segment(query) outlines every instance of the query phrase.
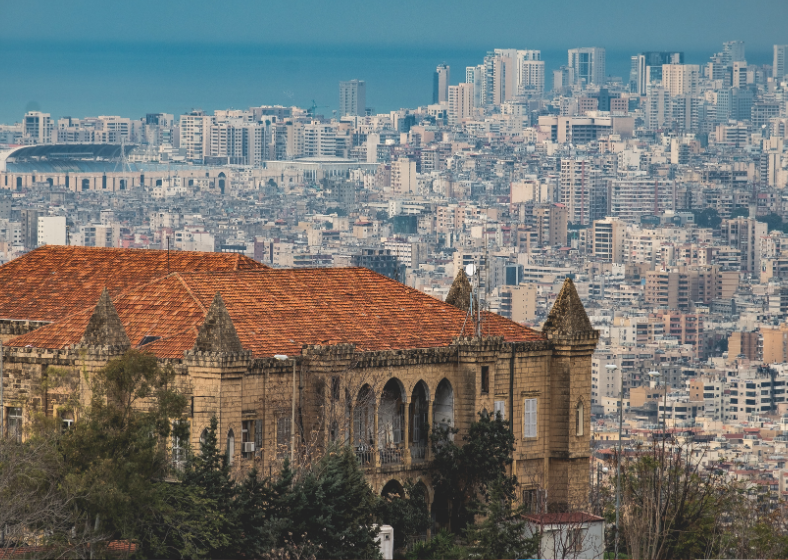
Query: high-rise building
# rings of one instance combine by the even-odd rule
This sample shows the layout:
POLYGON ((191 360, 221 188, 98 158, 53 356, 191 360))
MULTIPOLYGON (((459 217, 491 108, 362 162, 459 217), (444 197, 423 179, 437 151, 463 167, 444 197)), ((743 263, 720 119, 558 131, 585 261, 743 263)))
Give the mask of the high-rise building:
POLYGON ((472 116, 474 104, 474 88, 473 84, 465 83, 448 87, 448 123, 451 125, 456 124, 463 120, 472 116))
POLYGON ((353 80, 340 82, 340 88, 339 113, 340 117, 348 115, 357 116, 364 116, 366 107, 366 88, 365 81, 355 79, 353 80))
POLYGON ((617 218, 608 217, 601 220, 597 220, 593 222, 592 240, 592 256, 604 262, 623 264, 625 253, 624 249, 625 229, 625 224, 617 218))
POLYGON ((474 66, 466 67, 466 84, 473 84, 473 98, 475 107, 483 107, 486 103, 486 86, 485 65, 474 66))
POLYGON ((653 82, 658 82, 662 80, 662 67, 666 64, 684 64, 684 52, 658 51, 647 51, 631 57, 630 80, 630 90, 644 96, 647 92, 647 86, 653 82))
POLYGON ((773 68, 772 74, 775 79, 779 79, 788 74, 788 45, 774 45, 773 68))
POLYGON ((542 96, 545 85, 545 65, 541 58, 541 51, 537 50, 518 50, 516 58, 517 68, 517 95, 523 96, 528 95, 542 96))
POLYGON ((52 135, 54 127, 50 114, 36 111, 30 111, 25 114, 23 122, 23 140, 25 144, 43 144, 52 142, 52 135))
POLYGON ((698 92, 700 69, 698 65, 682 64, 665 64, 662 68, 662 85, 668 91, 671 96, 688 95, 696 95, 698 92))
POLYGON ((583 158, 561 159, 560 192, 560 200, 567 210, 567 220, 574 225, 590 225, 594 219, 603 218, 606 212, 606 184, 599 169, 594 168, 590 160, 583 158))
POLYGON ((40 216, 37 221, 37 243, 39 246, 44 245, 67 245, 66 220, 66 216, 40 216))
POLYGON ((38 245, 38 221, 40 214, 38 210, 32 209, 23 209, 20 211, 21 225, 21 241, 23 246, 27 249, 35 249, 38 245))
POLYGON ((443 64, 437 65, 437 67, 433 77, 433 103, 448 103, 448 89, 450 82, 450 66, 443 64))
POLYGON ((202 161, 206 155, 210 155, 210 128, 216 121, 216 117, 207 115, 202 111, 193 111, 188 114, 181 115, 180 120, 180 147, 185 149, 186 153, 186 159, 193 161, 202 161))
POLYGON ((568 50, 568 66, 574 70, 574 77, 575 83, 596 84, 601 85, 605 83, 606 79, 606 52, 604 48, 596 47, 587 47, 583 48, 577 48, 568 50))
POLYGON ((742 41, 729 41, 723 43, 723 49, 722 53, 723 57, 723 64, 726 66, 732 66, 732 62, 741 62, 746 60, 745 55, 745 43, 742 41))

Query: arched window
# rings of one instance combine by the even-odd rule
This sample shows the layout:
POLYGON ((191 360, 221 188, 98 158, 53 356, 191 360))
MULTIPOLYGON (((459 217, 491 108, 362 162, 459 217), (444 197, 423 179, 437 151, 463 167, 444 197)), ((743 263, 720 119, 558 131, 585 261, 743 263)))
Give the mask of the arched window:
POLYGON ((582 401, 577 403, 576 410, 576 436, 584 436, 584 406, 582 401))
POLYGON ((227 442, 227 461, 228 465, 232 465, 234 456, 235 448, 235 442, 234 433, 232 429, 228 431, 227 442))

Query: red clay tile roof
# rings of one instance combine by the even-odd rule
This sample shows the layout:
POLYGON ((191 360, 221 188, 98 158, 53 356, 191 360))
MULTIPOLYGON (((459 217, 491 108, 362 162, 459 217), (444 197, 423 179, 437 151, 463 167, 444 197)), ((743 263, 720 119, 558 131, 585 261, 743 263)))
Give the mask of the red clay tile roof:
MULTIPOLYGON (((391 350, 448 346, 457 335, 473 336, 473 325, 469 320, 462 331, 465 313, 455 307, 364 268, 327 268, 321 269, 266 270, 225 273, 178 273, 156 280, 113 298, 119 316, 133 345, 139 344, 145 336, 162 338, 144 346, 162 358, 180 358, 193 347, 199 328, 216 293, 221 294, 244 349, 259 357, 270 357, 276 354, 300 354, 303 345, 353 343, 361 351, 391 350)), ((90 308, 11 340, 6 344, 19 347, 64 348, 79 342, 98 299, 98 295, 90 308)), ((542 334, 491 313, 483 313, 483 336, 504 336, 506 341, 545 340, 542 334)))
POLYGON ((264 265, 240 254, 169 251, 150 250, 61 246, 43 246, 0 267, 0 319, 51 321, 61 319, 87 307, 93 307, 105 286, 113 298, 123 292, 172 272, 229 271, 264 269, 264 265))

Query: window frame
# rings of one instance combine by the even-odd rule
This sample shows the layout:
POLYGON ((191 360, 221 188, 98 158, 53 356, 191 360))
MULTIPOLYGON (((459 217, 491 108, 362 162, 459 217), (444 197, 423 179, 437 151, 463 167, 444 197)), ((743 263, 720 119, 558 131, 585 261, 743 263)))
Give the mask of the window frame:
POLYGON ((538 397, 530 397, 524 399, 523 418, 523 439, 538 439, 538 397))

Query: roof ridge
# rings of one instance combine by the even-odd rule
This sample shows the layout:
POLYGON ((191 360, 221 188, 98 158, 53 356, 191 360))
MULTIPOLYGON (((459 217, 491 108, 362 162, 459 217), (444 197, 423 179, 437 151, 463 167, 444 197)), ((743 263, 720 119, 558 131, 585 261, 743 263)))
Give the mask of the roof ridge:
POLYGON ((194 293, 188 285, 180 272, 174 272, 167 276, 177 276, 178 279, 184 287, 189 295, 197 304, 203 312, 205 314, 207 314, 207 310, 198 297, 194 293))

